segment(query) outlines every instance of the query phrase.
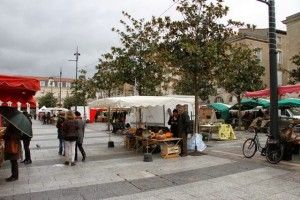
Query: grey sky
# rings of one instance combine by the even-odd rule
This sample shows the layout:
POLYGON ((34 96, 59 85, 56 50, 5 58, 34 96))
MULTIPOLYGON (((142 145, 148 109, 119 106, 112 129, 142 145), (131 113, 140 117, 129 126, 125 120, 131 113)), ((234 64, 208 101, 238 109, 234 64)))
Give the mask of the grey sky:
MULTIPOLYGON (((158 16, 162 14, 171 16, 176 16, 175 5, 169 9, 168 8, 173 4, 173 0, 24 0, 0 0, 0 74, 11 74, 41 76, 59 76, 59 67, 62 67, 64 77, 75 77, 75 63, 67 60, 76 58, 73 55, 78 44, 80 55, 79 60, 79 68, 83 68, 88 70, 90 75, 94 73, 97 62, 100 55, 108 51, 111 46, 117 46, 119 42, 117 34, 111 31, 112 26, 118 26, 122 10, 129 12, 135 18, 149 18, 153 15, 158 16)), ((233 19, 252 24, 256 24, 258 28, 266 28, 268 25, 268 11, 267 6, 255 0, 225 0, 226 5, 230 7, 229 17, 233 19)), ((299 12, 300 8, 300 0, 276 0, 276 10, 277 28, 285 31, 285 26, 280 22, 288 16, 299 12)))

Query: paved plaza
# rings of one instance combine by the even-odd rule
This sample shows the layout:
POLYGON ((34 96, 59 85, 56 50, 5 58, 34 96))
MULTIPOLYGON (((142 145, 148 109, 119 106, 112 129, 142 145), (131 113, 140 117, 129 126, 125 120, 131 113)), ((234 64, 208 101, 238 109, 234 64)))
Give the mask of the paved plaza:
POLYGON ((108 136, 105 124, 88 124, 85 135, 84 145, 87 155, 87 160, 83 163, 79 152, 79 161, 76 166, 63 166, 64 158, 58 155, 58 144, 56 127, 52 125, 43 125, 38 121, 33 120, 34 136, 31 143, 31 151, 33 162, 30 166, 19 163, 19 181, 7 183, 4 179, 10 176, 10 167, 7 161, 0 169, 0 199, 35 199, 39 200, 48 199, 68 199, 72 200, 79 199, 165 199, 296 199, 300 199, 300 167, 299 156, 293 158, 292 162, 284 161, 277 165, 272 165, 266 162, 264 157, 257 155, 252 159, 242 158, 241 147, 244 138, 250 136, 242 132, 237 133, 238 140, 233 141, 218 141, 212 140, 207 142, 208 147, 203 154, 194 154, 184 157, 169 159, 163 159, 157 154, 153 155, 153 162, 143 162, 143 154, 128 150, 124 148, 122 136, 116 135, 111 136, 116 148, 107 148, 108 136))

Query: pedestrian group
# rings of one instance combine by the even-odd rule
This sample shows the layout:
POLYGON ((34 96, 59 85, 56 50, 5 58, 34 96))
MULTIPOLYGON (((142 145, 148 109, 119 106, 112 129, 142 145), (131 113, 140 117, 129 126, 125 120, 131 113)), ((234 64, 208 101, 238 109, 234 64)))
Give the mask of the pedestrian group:
MULTIPOLYGON (((72 111, 68 111, 65 113, 63 112, 59 113, 59 117, 56 124, 59 142, 59 149, 58 154, 65 156, 65 160, 64 164, 74 166, 78 158, 77 153, 77 147, 80 151, 82 156, 82 161, 84 162, 86 158, 86 154, 83 148, 83 141, 85 128, 85 124, 81 117, 81 114, 76 110, 74 114, 72 111)), ((25 154, 25 158, 20 162, 27 165, 32 163, 30 151, 30 145, 31 137, 23 133, 12 124, 6 120, 6 129, 3 137, 5 145, 4 152, 4 159, 10 161, 11 165, 11 176, 5 180, 8 182, 15 181, 19 179, 18 164, 18 160, 22 158, 22 149, 21 140, 23 141, 23 145, 25 154)), ((23 111, 23 114, 27 117, 31 124, 31 130, 32 128, 32 123, 28 113, 23 111)))

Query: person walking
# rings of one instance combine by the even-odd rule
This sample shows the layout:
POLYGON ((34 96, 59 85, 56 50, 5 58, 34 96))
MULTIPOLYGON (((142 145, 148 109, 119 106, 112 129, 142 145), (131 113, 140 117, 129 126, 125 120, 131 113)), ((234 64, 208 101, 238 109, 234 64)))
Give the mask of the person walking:
POLYGON ((66 114, 66 119, 63 123, 62 126, 62 132, 65 143, 65 157, 66 159, 64 164, 68 166, 70 162, 72 167, 75 165, 74 158, 75 160, 75 145, 78 138, 78 123, 75 119, 75 115, 74 114, 72 111, 68 111, 66 114))
POLYGON ((181 156, 183 157, 188 155, 187 144, 187 138, 188 130, 190 122, 190 119, 188 113, 184 110, 184 106, 180 105, 177 106, 177 107, 179 115, 178 120, 178 136, 182 139, 180 143, 181 149, 181 156))
POLYGON ((63 132, 63 125, 62 127, 64 120, 65 122, 65 114, 64 112, 60 112, 58 117, 57 124, 56 124, 58 136, 59 142, 59 150, 58 154, 62 156, 65 149, 64 147, 65 143, 64 145, 63 132))
POLYGON ((8 178, 6 178, 6 181, 9 182, 18 180, 19 175, 18 170, 18 159, 20 159, 22 154, 21 139, 21 131, 19 130, 9 122, 7 122, 7 127, 4 136, 5 149, 4 150, 4 159, 6 160, 10 160, 11 166, 11 173, 12 175, 8 178))
POLYGON ((168 125, 170 125, 170 130, 173 134, 174 137, 178 137, 178 110, 176 109, 174 109, 171 116, 170 117, 168 121, 168 125))
POLYGON ((82 155, 82 161, 84 162, 86 158, 86 154, 82 146, 83 145, 83 141, 85 128, 85 124, 83 120, 82 121, 81 113, 77 111, 75 111, 75 118, 78 124, 78 138, 76 142, 75 155, 75 161, 77 161, 77 148, 79 149, 82 155))
MULTIPOLYGON (((26 164, 24 165, 30 164, 32 163, 30 149, 30 145, 31 137, 27 136, 29 135, 24 134, 23 133, 21 138, 22 138, 25 155, 25 159, 20 162, 26 164)), ((31 124, 31 130, 32 128, 32 123, 31 119, 29 115, 26 111, 23 111, 23 114, 27 117, 31 124)))

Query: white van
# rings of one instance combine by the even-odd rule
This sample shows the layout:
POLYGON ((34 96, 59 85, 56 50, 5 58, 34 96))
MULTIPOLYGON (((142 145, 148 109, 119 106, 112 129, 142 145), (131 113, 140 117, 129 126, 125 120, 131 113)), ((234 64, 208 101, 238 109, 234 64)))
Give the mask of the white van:
POLYGON ((300 109, 298 108, 281 108, 283 109, 279 109, 279 111, 278 116, 282 118, 289 118, 296 119, 300 119, 300 109))

